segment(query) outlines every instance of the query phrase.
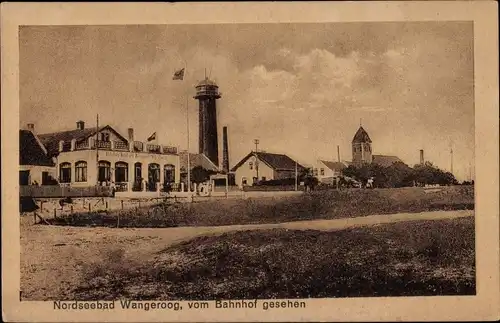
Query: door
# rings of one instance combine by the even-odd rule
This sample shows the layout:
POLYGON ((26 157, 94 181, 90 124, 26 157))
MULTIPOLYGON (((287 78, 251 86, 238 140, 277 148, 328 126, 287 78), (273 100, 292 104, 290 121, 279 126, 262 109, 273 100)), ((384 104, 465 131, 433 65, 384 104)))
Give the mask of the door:
POLYGON ((42 181, 41 185, 49 185, 49 173, 45 171, 43 172, 42 173, 42 181))
POLYGON ((28 185, 30 184, 29 182, 30 176, 30 172, 29 170, 19 171, 19 185, 28 185))

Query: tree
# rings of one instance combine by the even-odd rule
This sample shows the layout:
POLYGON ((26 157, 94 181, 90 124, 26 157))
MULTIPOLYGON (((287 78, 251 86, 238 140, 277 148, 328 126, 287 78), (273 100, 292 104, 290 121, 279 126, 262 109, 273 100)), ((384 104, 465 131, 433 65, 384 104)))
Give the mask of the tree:
POLYGON ((413 186, 413 170, 405 164, 401 162, 396 162, 389 166, 387 168, 377 164, 365 164, 359 167, 351 165, 343 171, 343 175, 353 178, 360 182, 365 187, 369 179, 373 178, 373 187, 382 188, 413 186))
POLYGON ((422 165, 420 164, 414 166, 414 179, 418 184, 423 185, 429 184, 432 185, 438 184, 441 185, 454 185, 458 184, 458 182, 452 173, 443 171, 429 162, 427 162, 422 165))
POLYGON ((197 184, 205 182, 209 180, 210 176, 216 174, 216 172, 209 170, 206 169, 201 166, 195 166, 191 171, 191 180, 193 183, 197 183, 197 184))

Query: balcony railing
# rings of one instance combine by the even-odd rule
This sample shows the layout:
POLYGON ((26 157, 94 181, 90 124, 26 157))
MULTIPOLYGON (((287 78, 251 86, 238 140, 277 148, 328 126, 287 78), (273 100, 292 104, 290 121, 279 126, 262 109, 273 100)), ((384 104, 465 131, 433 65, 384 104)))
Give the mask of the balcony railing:
POLYGON ((156 153, 160 153, 161 151, 161 146, 159 145, 152 144, 148 144, 147 147, 147 152, 156 153))
POLYGON ((143 142, 135 141, 133 143, 134 151, 138 152, 139 151, 143 151, 144 145, 144 143, 143 142))
POLYGON ((177 147, 167 146, 163 146, 163 153, 166 154, 177 154, 177 147))
POLYGON ((76 145, 75 149, 77 150, 81 150, 88 149, 89 147, 89 142, 87 141, 81 141, 83 142, 76 143, 76 145))
POLYGON ((97 148, 102 149, 111 149, 111 142, 109 141, 105 141, 97 140, 96 142, 97 148))
POLYGON ((144 152, 158 154, 170 154, 174 155, 178 154, 178 148, 173 146, 168 146, 153 144, 149 144, 139 141, 133 141, 131 144, 133 149, 131 150, 128 142, 116 141, 105 141, 95 140, 93 137, 88 140, 74 143, 74 148, 71 142, 63 142, 61 147, 64 152, 75 150, 79 150, 96 149, 96 148, 104 150, 123 151, 144 152))
POLYGON ((123 150, 128 151, 129 149, 129 144, 121 141, 115 141, 113 142, 114 146, 114 149, 119 150, 123 150))

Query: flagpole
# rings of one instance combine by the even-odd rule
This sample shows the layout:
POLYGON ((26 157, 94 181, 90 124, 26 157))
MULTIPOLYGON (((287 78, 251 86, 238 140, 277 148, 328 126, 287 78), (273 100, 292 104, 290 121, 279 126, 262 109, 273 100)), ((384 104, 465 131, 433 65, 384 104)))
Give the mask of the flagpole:
MULTIPOLYGON (((186 113, 187 141, 187 172, 188 170, 187 176, 187 180, 188 192, 191 192, 191 185, 190 170, 191 172, 190 163, 190 140, 189 119, 189 115, 188 94, 188 90, 186 90, 186 95, 185 93, 186 99, 186 113)), ((187 73, 187 63, 188 62, 184 61, 185 65, 185 73, 187 73)))
MULTIPOLYGON (((190 152, 189 119, 189 102, 188 100, 189 90, 187 89, 185 94, 186 98, 186 118, 187 140, 187 184, 188 188, 187 191, 191 193, 191 179, 190 170, 191 172, 190 166, 191 168, 190 161, 190 152)), ((184 68, 181 75, 180 73, 179 75, 174 74, 174 81, 175 79, 183 81, 186 73, 187 71, 187 61, 182 58, 177 51, 177 56, 182 60, 184 64, 184 68)))

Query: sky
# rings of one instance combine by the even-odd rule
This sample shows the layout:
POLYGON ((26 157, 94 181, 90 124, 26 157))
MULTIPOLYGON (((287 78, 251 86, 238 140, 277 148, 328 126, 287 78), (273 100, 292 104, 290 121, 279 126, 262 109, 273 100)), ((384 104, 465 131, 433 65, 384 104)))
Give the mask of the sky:
POLYGON ((217 102, 219 137, 219 150, 222 151, 222 126, 228 126, 230 161, 231 167, 254 148, 253 139, 260 139, 259 150, 286 154, 307 165, 318 159, 336 160, 339 145, 342 160, 351 160, 351 141, 361 122, 371 137, 374 154, 396 155, 409 165, 419 163, 419 149, 424 149, 425 159, 446 170, 450 170, 452 148, 454 173, 459 180, 468 179, 474 164, 473 28, 470 22, 354 22, 350 23, 282 24, 144 25, 100 26, 22 26, 19 31, 20 57, 20 127, 34 122, 37 134, 74 129, 78 120, 86 121, 86 126, 95 126, 97 113, 101 124, 109 124, 125 136, 129 127, 134 128, 136 140, 144 140, 156 130, 159 143, 187 148, 186 96, 188 98, 190 151, 198 152, 198 103, 193 97, 196 83, 207 75, 219 85, 222 96, 217 102), (173 73, 184 66, 187 72, 183 81, 172 81, 173 73))

